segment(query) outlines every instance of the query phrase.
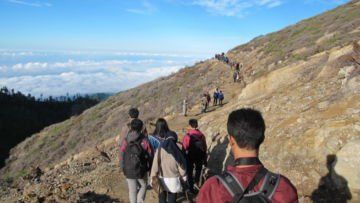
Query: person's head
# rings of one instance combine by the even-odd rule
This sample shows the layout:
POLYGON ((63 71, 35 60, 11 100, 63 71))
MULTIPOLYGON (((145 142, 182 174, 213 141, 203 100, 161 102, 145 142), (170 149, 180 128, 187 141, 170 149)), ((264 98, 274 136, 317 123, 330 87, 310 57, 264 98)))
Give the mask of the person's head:
POLYGON ((131 119, 137 119, 139 115, 139 110, 136 108, 131 108, 128 113, 131 119))
POLYGON ((188 121, 190 127, 194 129, 197 129, 198 127, 198 121, 195 119, 190 119, 189 122, 188 121))
POLYGON ((242 109, 236 110, 230 113, 227 123, 227 130, 230 137, 229 141, 233 151, 235 150, 252 151, 257 153, 260 146, 264 140, 265 136, 265 123, 263 117, 259 111, 248 108, 244 108, 242 109))
POLYGON ((143 122, 139 119, 136 118, 132 120, 130 124, 130 127, 131 131, 134 131, 139 133, 142 132, 143 126, 143 122))
POLYGON ((170 130, 167 123, 165 119, 161 118, 159 118, 156 123, 155 125, 155 129, 153 133, 153 135, 154 135, 164 138, 166 135, 170 130))

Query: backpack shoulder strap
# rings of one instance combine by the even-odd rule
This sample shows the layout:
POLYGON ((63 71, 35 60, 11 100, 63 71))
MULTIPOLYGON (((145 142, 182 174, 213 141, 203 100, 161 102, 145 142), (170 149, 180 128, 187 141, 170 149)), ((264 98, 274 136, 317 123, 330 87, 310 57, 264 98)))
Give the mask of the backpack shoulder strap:
POLYGON ((275 192, 277 187, 278 187, 280 180, 280 174, 276 174, 272 172, 268 171, 268 172, 265 177, 263 184, 260 189, 265 196, 266 196, 270 201, 275 192))
POLYGON ((233 197, 237 194, 241 194, 244 192, 244 188, 243 186, 238 180, 231 172, 226 171, 220 175, 216 175, 216 177, 224 186, 231 195, 233 197))

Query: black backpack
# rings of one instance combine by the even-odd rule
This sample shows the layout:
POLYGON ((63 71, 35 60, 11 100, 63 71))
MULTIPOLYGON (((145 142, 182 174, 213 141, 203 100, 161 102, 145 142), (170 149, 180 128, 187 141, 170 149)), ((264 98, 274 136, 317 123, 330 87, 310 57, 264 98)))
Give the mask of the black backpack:
POLYGON ((280 174, 275 174, 262 167, 249 184, 246 189, 235 176, 230 172, 226 171, 222 174, 216 176, 225 187, 231 195, 233 199, 232 198, 232 203, 267 203, 271 202, 271 199, 275 192, 280 180, 280 174), (264 181, 259 191, 254 192, 253 189, 264 177, 264 181))
POLYGON ((150 166, 150 159, 149 155, 144 149, 141 145, 142 140, 146 137, 140 136, 136 141, 128 142, 127 143, 124 154, 124 174, 127 178, 132 179, 139 179, 144 178, 150 166))
POLYGON ((201 138, 189 134, 190 140, 189 144, 189 148, 188 152, 189 158, 190 159, 197 161, 200 161, 206 158, 206 149, 202 140, 201 139, 201 138))

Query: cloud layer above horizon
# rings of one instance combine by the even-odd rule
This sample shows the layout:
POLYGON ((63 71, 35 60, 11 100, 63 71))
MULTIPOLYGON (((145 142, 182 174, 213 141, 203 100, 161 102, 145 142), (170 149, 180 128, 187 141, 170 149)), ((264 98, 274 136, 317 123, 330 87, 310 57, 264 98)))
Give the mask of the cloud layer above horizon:
POLYGON ((187 65, 190 65, 199 60, 199 57, 185 56, 167 54, 127 53, 114 53, 110 55, 101 55, 95 54, 85 57, 80 53, 74 53, 71 55, 63 56, 57 53, 56 54, 25 52, 18 52, 0 51, 0 82, 0 86, 5 86, 27 94, 29 93, 38 97, 39 95, 50 96, 59 96, 68 94, 85 94, 103 92, 113 93, 128 89, 159 77, 168 75, 177 71, 187 65), (11 58, 15 61, 24 61, 20 63, 11 63, 11 58), (70 59, 57 61, 58 57, 70 59), (4 61, 8 61, 6 65, 1 65, 4 61))

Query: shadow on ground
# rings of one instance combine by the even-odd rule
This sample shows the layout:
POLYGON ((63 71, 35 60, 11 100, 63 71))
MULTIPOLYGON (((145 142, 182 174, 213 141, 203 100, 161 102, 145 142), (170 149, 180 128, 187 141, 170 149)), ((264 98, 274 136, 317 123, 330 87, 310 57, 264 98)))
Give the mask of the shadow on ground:
POLYGON ((337 160, 337 159, 336 155, 328 155, 327 158, 327 167, 329 171, 325 176, 321 178, 317 189, 312 192, 311 199, 316 203, 325 203, 329 202, 346 203, 347 201, 352 199, 352 195, 349 189, 348 184, 346 179, 338 174, 336 172, 334 168, 336 164, 337 160))
POLYGON ((118 199, 113 198, 105 194, 97 194, 94 192, 89 192, 81 194, 79 200, 76 202, 81 203, 124 203, 124 201, 121 201, 118 199))

